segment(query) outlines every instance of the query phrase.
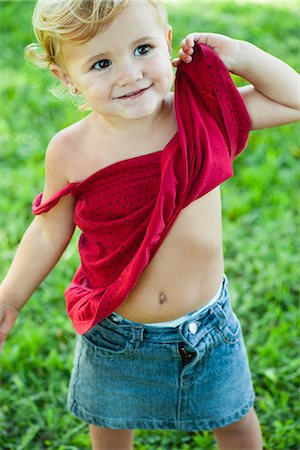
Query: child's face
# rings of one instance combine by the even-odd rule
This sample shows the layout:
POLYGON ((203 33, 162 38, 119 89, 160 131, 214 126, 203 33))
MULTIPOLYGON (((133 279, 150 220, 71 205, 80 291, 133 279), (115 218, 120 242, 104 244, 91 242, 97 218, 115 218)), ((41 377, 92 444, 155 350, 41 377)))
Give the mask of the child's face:
POLYGON ((162 105, 162 101, 170 91, 173 83, 173 71, 170 59, 171 27, 167 33, 163 31, 149 4, 135 2, 131 4, 110 23, 104 26, 99 33, 90 40, 81 45, 67 44, 63 45, 63 53, 66 64, 67 74, 56 66, 52 66, 52 71, 65 85, 75 85, 91 108, 109 121, 115 121, 121 119, 138 119, 155 115, 162 105), (138 95, 124 98, 124 96, 140 90, 144 90, 138 95))

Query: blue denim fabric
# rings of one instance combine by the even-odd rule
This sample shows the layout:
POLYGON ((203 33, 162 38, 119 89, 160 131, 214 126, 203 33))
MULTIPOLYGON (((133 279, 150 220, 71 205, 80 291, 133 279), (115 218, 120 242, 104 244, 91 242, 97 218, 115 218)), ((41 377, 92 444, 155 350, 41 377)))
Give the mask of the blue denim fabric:
POLYGON ((249 411, 254 401, 254 394, 245 346, 239 321, 231 307, 228 291, 228 282, 224 275, 222 290, 219 299, 211 306, 203 311, 188 314, 185 321, 176 327, 158 327, 131 321, 113 314, 103 320, 84 335, 78 335, 73 369, 69 388, 68 407, 75 416, 87 422, 98 426, 119 429, 163 429, 187 431, 211 430, 226 426, 239 420, 249 411))

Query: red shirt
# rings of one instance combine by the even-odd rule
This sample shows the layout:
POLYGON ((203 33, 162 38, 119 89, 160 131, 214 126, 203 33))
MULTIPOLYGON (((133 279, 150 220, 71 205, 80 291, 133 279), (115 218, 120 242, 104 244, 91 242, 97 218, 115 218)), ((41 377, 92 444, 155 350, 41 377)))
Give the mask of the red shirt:
POLYGON ((76 331, 81 335, 111 313, 123 302, 134 287, 143 271, 154 256, 181 210, 216 187, 233 175, 232 160, 245 148, 250 128, 250 119, 241 96, 233 83, 226 67, 212 50, 204 45, 196 45, 192 63, 180 65, 176 74, 174 95, 178 131, 164 149, 156 152, 120 161, 97 171, 81 182, 68 184, 65 188, 55 194, 46 202, 42 204, 42 193, 33 201, 33 213, 37 215, 48 211, 57 204, 61 197, 70 194, 77 198, 73 220, 82 231, 79 243, 81 263, 70 285, 65 292, 67 311, 76 331))

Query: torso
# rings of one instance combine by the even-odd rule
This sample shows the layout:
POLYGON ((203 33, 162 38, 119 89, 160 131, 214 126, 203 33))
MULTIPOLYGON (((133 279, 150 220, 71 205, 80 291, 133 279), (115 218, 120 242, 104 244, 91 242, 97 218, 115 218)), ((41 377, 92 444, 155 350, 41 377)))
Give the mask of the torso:
MULTIPOLYGON (((116 309, 117 313, 130 320, 145 323, 152 323, 172 320, 195 310, 205 305, 219 289, 224 269, 223 265, 220 191, 219 187, 193 202, 182 210, 159 249, 142 274, 134 288, 120 306, 116 309)), ((177 125, 174 110, 170 106, 170 113, 166 117, 166 121, 160 132, 151 133, 151 139, 147 136, 144 142, 139 139, 137 143, 131 141, 127 143, 123 140, 119 145, 112 139, 101 141, 101 152, 99 152, 99 143, 88 126, 88 118, 81 120, 73 130, 78 133, 77 140, 80 144, 73 154, 72 163, 68 169, 68 177, 70 181, 80 181, 86 178, 97 170, 121 160, 163 149, 177 131, 177 125)))
POLYGON ((220 189, 216 188, 205 196, 193 202, 182 210, 156 254, 144 271, 134 289, 115 312, 130 320, 144 323, 169 321, 193 311, 208 303, 220 287, 223 271, 220 189))

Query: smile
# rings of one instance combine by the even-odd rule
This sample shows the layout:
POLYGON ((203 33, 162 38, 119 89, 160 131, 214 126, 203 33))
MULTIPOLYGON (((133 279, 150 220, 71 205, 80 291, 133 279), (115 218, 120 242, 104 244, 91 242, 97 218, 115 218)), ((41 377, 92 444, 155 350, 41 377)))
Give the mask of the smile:
POLYGON ((143 95, 144 92, 148 90, 151 86, 148 87, 131 93, 130 93, 120 97, 117 97, 117 99, 125 100, 130 99, 136 98, 142 95, 143 95))

